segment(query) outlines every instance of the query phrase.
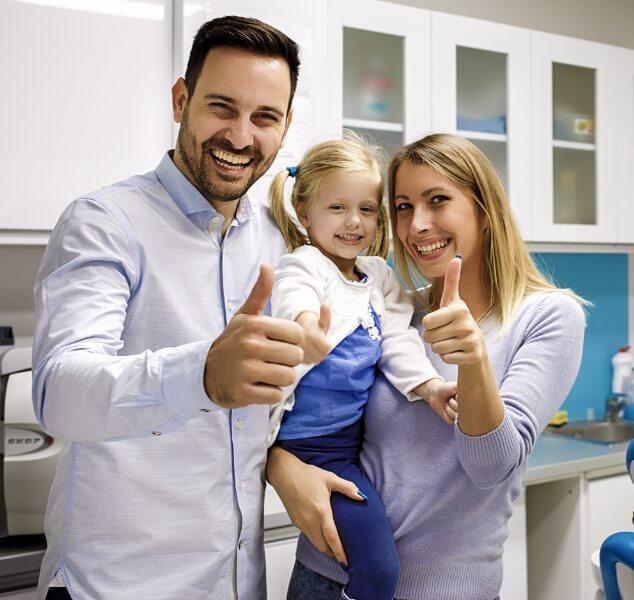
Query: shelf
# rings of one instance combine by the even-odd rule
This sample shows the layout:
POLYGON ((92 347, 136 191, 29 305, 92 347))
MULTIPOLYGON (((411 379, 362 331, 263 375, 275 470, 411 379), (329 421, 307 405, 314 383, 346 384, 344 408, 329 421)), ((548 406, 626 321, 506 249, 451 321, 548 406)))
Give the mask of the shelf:
POLYGON ((52 231, 44 230, 21 230, 1 229, 0 227, 0 245, 20 245, 47 246, 51 232, 52 231))
POLYGON ((580 142, 576 142, 560 140, 553 140, 553 147, 560 148, 576 150, 587 151, 595 151, 596 149, 595 144, 586 143, 580 142))
POLYGON ((507 142, 507 134, 489 133, 476 131, 464 130, 458 130, 457 134, 468 139, 473 140, 478 140, 498 142, 507 142))
POLYGON ((343 121, 343 125, 345 128, 366 129, 385 131, 399 132, 403 132, 403 124, 401 123, 388 122, 382 121, 345 118, 343 121))

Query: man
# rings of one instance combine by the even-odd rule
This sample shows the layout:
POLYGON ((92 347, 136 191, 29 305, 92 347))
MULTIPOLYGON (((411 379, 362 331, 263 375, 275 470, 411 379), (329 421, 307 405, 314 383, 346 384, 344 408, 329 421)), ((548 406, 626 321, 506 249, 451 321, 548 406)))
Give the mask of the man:
POLYGON ((269 404, 281 399, 280 387, 293 382, 293 367, 303 360, 301 330, 296 324, 263 316, 272 284, 272 268, 260 264, 276 262, 285 246, 266 208, 246 196, 247 191, 272 163, 290 126, 299 63, 296 43, 273 27, 252 19, 225 17, 205 23, 195 37, 185 76, 172 87, 174 118, 181 126, 175 151, 166 154, 156 170, 79 198, 65 211, 52 234, 35 285, 38 321, 34 345, 34 406, 44 428, 54 436, 71 441, 62 454, 49 501, 46 520, 48 547, 42 566, 38 598, 177 600, 263 599, 265 594, 261 515, 269 404))

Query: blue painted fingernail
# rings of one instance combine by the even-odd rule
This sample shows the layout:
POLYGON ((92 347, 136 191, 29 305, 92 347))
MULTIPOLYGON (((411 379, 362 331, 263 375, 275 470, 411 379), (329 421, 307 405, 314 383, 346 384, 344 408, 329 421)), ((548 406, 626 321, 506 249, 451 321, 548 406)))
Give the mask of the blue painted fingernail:
POLYGON ((367 501, 368 499, 368 498, 364 493, 359 490, 357 490, 357 493, 362 499, 367 501))
POLYGON ((348 567, 345 563, 341 562, 339 562, 339 563, 341 567, 344 571, 347 571, 348 567))
POLYGON ((459 253, 455 255, 455 259, 456 258, 462 259, 462 255, 459 253))

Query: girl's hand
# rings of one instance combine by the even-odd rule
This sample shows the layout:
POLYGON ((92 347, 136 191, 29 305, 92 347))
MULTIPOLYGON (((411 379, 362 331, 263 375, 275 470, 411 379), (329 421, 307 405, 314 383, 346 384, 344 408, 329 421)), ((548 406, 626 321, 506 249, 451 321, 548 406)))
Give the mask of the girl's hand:
POLYGON ((328 307, 322 305, 319 316, 312 312, 303 312, 297 317, 296 322, 301 326, 304 333, 304 340, 302 348, 304 352, 304 363, 309 364, 317 364, 323 361, 332 348, 326 336, 330 325, 330 311, 328 307))
POLYGON ((290 453, 277 446, 273 446, 269 452, 266 472, 268 481, 273 485, 281 499, 293 524, 301 530, 315 548, 321 552, 335 557, 338 562, 347 564, 347 559, 336 528, 329 498, 333 492, 339 492, 354 500, 363 501, 355 484, 339 477, 332 473, 304 463, 290 453))
POLYGON ((457 417, 458 405, 455 397, 457 392, 457 382, 453 381, 449 382, 445 382, 439 379, 433 379, 426 382, 426 394, 421 394, 436 414, 442 418, 448 425, 453 425, 457 417))
POLYGON ((457 257, 450 262, 445 277, 444 286, 439 309, 423 317, 423 323, 425 327, 424 340, 431 344, 432 351, 439 355, 446 364, 467 365, 473 365, 482 361, 486 355, 486 342, 480 329, 465 303, 459 298, 459 284, 461 264, 461 259, 457 257))

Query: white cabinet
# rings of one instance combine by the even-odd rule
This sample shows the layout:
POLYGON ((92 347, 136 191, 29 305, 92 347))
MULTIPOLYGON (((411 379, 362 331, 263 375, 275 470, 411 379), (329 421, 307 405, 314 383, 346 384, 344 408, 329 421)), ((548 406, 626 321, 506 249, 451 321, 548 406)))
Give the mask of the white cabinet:
POLYGON ((526 493, 524 488, 513 504, 513 512, 507 524, 508 528, 508 537, 504 544, 503 555, 503 579, 499 597, 504 599, 527 600, 528 596, 527 567, 527 541, 526 518, 526 493))
POLYGON ((430 13, 424 10, 382 2, 362 0, 329 0, 328 5, 328 131, 340 132, 343 127, 364 135, 382 146, 389 158, 403 144, 416 140, 429 131, 431 122, 429 86, 430 76, 430 13))
POLYGON ((266 569, 267 595, 268 600, 285 600, 289 582, 295 561, 295 555, 297 543, 297 537, 273 542, 267 542, 265 545, 266 569))
POLYGON ((528 486, 527 491, 527 520, 528 578, 529 600, 559 600, 566 598, 585 600, 594 600, 595 586, 592 579, 591 566, 591 556, 607 536, 618 531, 632 531, 632 508, 634 504, 634 489, 627 475, 621 474, 592 479, 579 477, 528 486))
POLYGON ((537 32, 532 32, 532 172, 534 177, 533 194, 533 241, 591 242, 613 243, 617 240, 615 87, 616 83, 616 48, 597 43, 537 32))
POLYGON ((634 50, 619 48, 617 52, 617 91, 616 98, 617 104, 616 111, 618 128, 617 133, 617 163, 618 173, 617 182, 618 186, 617 197, 619 216, 618 221, 618 241, 622 243, 634 243, 634 184, 632 180, 632 167, 634 163, 634 50))
POLYGON ((493 164, 504 185, 514 213, 527 240, 531 238, 531 183, 530 158, 530 31, 516 27, 434 12, 432 16, 432 131, 457 133, 469 139, 485 153, 493 164))
POLYGON ((0 240, 5 232, 20 230, 48 231, 54 226, 62 210, 77 196, 137 173, 155 168, 171 142, 171 1, 78 3, 30 2, 0 0, 0 79, 3 83, 3 93, 0 97, 0 111, 3 116, 3 143, 0 149, 3 185, 0 206, 0 240))

